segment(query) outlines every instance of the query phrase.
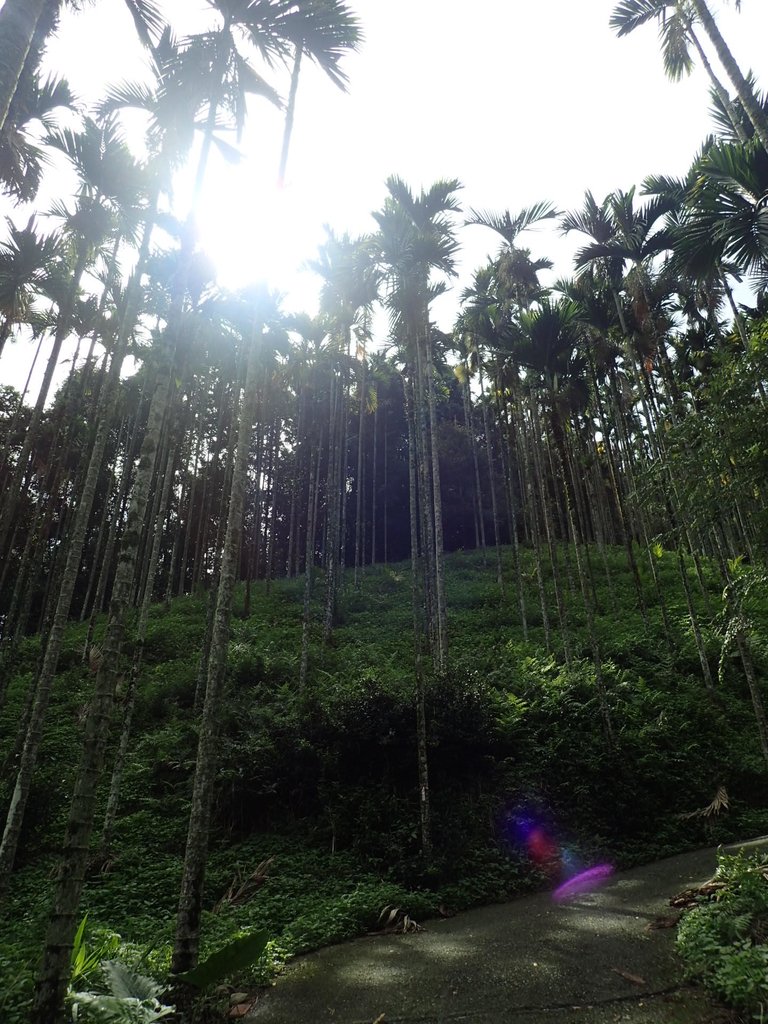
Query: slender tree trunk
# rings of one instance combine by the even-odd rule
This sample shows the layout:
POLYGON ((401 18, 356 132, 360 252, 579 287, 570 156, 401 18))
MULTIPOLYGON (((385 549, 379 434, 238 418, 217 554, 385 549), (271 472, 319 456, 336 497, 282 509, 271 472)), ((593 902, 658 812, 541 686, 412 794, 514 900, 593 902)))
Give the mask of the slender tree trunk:
POLYGON ((707 690, 713 693, 715 689, 698 618, 693 600, 681 545, 678 542, 677 551, 678 565, 686 599, 689 617, 702 670, 703 679, 707 690))
MULTIPOLYGON (((16 433, 23 412, 26 407, 24 402, 29 390, 31 382, 42 348, 46 335, 41 331, 40 336, 25 382, 6 432, 6 441, 0 454, 0 477, 2 477, 11 460, 12 453, 11 448, 12 440, 16 433)), ((4 573, 0 583, 0 591, 2 591, 4 580, 4 573)))
POLYGON ((199 945, 199 927, 207 856, 211 809, 216 771, 221 698, 229 643, 230 625, 241 539, 250 445, 257 398, 258 324, 254 324, 253 335, 250 341, 244 392, 238 427, 237 450, 233 469, 226 529, 223 548, 204 703, 199 729, 198 748, 172 964, 172 973, 178 974, 190 969, 197 961, 199 945))
POLYGON ((143 521, 166 408, 170 383, 170 372, 166 370, 160 377, 153 398, 134 488, 128 520, 122 542, 111 602, 110 617, 102 650, 103 655, 85 725, 82 755, 72 800, 52 908, 46 933, 43 961, 36 984, 33 1006, 35 1018, 52 1024, 60 1019, 68 975, 71 951, 77 923, 76 919, 88 860, 90 839, 95 815, 97 790, 103 766, 119 669, 119 662, 143 521))
POLYGON ((539 491, 554 592, 565 662, 569 666, 571 662, 571 653, 570 640, 561 587, 558 580, 554 533, 550 499, 543 467, 541 426, 538 411, 538 398, 532 392, 530 404, 532 424, 532 444, 535 473, 539 491))
POLYGON ((6 0, 0 11, 0 132, 4 126, 16 88, 33 41, 38 22, 46 8, 53 0, 6 0))
POLYGON ((308 473, 307 514, 305 541, 304 588, 302 626, 302 640, 300 664, 299 693, 304 694, 308 670, 309 650, 309 634, 311 619, 312 578, 314 565, 314 534, 312 522, 316 491, 319 485, 319 469, 321 440, 317 447, 311 449, 308 473))
POLYGON ((434 563, 436 620, 438 645, 437 654, 437 669, 440 674, 446 673, 448 662, 448 643, 447 612, 445 592, 444 547, 442 504, 439 459, 439 441, 437 428, 434 391, 432 350, 428 318, 427 316, 425 340, 426 345, 425 376, 429 422, 429 445, 431 453, 431 473, 432 483, 431 504, 431 514, 434 520, 434 563))
POLYGON ((98 571, 103 562, 107 547, 107 543, 113 519, 118 517, 120 504, 117 492, 117 461, 121 450, 126 443, 125 434, 127 427, 127 419, 123 418, 121 425, 116 448, 115 458, 110 467, 109 478, 104 495, 103 516, 100 523, 93 552, 86 591, 80 611, 80 622, 84 622, 88 615, 98 578, 98 571), (109 513, 110 498, 114 501, 114 511, 111 517, 109 513))
POLYGON ((174 452, 168 451, 159 507, 155 517, 150 557, 136 631, 137 637, 134 649, 130 676, 125 697, 121 734, 113 768, 101 836, 100 857, 106 859, 112 840, 121 792, 122 783, 129 747, 137 687, 142 664, 153 591, 153 584, 158 566, 162 535, 162 526, 169 498, 174 466, 174 452))
MULTIPOLYGON (((137 296, 134 292, 131 305, 127 302, 115 352, 97 416, 99 425, 87 469, 83 490, 69 540, 67 556, 56 606, 39 675, 34 706, 0 850, 0 889, 5 885, 13 865, 42 735, 42 731, 75 587, 85 538, 100 474, 110 425, 109 404, 118 380, 134 315, 137 296)), ((71 811, 78 819, 71 818, 67 839, 76 843, 81 814, 86 814, 96 781, 84 775, 79 778, 71 811)), ((100 765, 103 754, 101 734, 109 725, 89 716, 91 733, 86 734, 87 746, 84 751, 83 773, 92 771, 92 765, 100 765)), ((39 997, 53 1016, 58 983, 52 973, 63 968, 61 958, 49 950, 44 969, 51 972, 39 997)), ((142 453, 144 464, 154 466, 155 447, 164 411, 165 395, 160 388, 156 394, 155 422, 156 438, 149 437, 149 426, 142 453)), ((63 883, 57 894, 57 907, 65 908, 74 893, 80 901, 76 878, 70 889, 63 883)), ((108 691, 114 680, 102 671, 97 681, 97 694, 102 688, 104 707, 111 702, 108 691)), ((51 934, 65 936, 68 910, 61 909, 61 920, 51 918, 51 934)), ((113 631, 113 647, 117 651, 122 640, 122 621, 113 631)), ((74 849, 65 864, 78 864, 79 851, 74 849)), ((134 504, 144 496, 137 483, 134 504)), ((129 570, 127 554, 124 575, 129 570)), ((84 823, 89 835, 90 824, 84 823)))
POLYGON ((371 504, 371 552, 370 565, 375 566, 377 559, 376 543, 377 539, 377 497, 378 475, 378 445, 379 423, 379 400, 378 393, 374 413, 373 436, 372 471, 371 504))
MULTIPOLYGON (((518 533, 518 518, 516 510, 517 505, 515 492, 514 477, 512 472, 513 456, 511 437, 512 426, 506 405, 502 409, 499 401, 498 405, 500 424, 503 428, 503 433, 501 442, 502 456, 506 450, 508 486, 509 521, 510 538, 513 554, 513 562, 521 623, 524 640, 528 641, 528 625, 522 569, 522 564, 518 533)), ((515 390, 519 384, 516 380, 510 387, 515 390)), ((513 374, 517 373, 517 369, 513 367, 513 374)), ((519 457, 515 461, 519 465, 519 457)), ((519 473, 513 474, 519 477, 519 473)))
POLYGON ((78 258, 70 288, 59 312, 59 321, 55 332, 53 346, 48 360, 38 396, 27 430, 27 434, 7 491, 0 515, 0 553, 7 552, 6 542, 14 522, 19 504, 25 493, 29 484, 28 466, 34 445, 38 439, 38 433, 48 393, 58 361, 62 345, 69 331, 72 313, 80 283, 87 261, 85 252, 81 252, 78 258))
POLYGON ((590 592, 591 574, 589 580, 583 564, 581 546, 585 539, 579 536, 574 516, 573 499, 577 484, 575 475, 571 474, 569 480, 566 476, 565 465, 571 463, 565 450, 565 442, 561 434, 557 436, 562 424, 553 423, 553 432, 556 436, 553 448, 558 458, 563 484, 565 504, 572 536, 582 601, 585 612, 588 636, 592 652, 598 701, 606 740, 612 750, 615 746, 615 737, 609 709, 602 667, 602 656, 595 626, 593 599, 590 592))
POLYGON ((343 428, 342 423, 343 409, 342 392, 343 386, 340 378, 334 375, 331 382, 331 403, 328 450, 328 468, 326 490, 327 521, 326 526, 326 595, 323 640, 326 644, 332 633, 337 607, 340 566, 339 565, 339 550, 341 542, 341 506, 346 497, 342 489, 342 442, 343 428))
POLYGON ((744 77, 719 30, 705 0, 691 0, 700 21, 716 52, 721 63, 733 85, 744 109, 764 149, 768 152, 768 119, 760 107, 752 89, 744 77))
POLYGON ((493 446, 489 418, 488 405, 485 394, 482 366, 482 362, 478 359, 480 398, 483 414, 483 423, 485 438, 487 466, 489 481, 489 490, 491 498, 492 516, 496 557, 497 582, 503 594, 504 586, 501 552, 499 518, 495 484, 495 471, 493 459, 493 446))
POLYGON ((427 858, 431 851, 431 828, 426 715, 423 664, 424 609, 419 584, 423 577, 420 567, 419 525, 421 521, 419 510, 421 503, 418 492, 419 476, 417 469, 416 437, 417 431, 416 416, 413 401, 409 401, 407 381, 403 379, 405 410, 408 427, 409 505, 411 561, 411 583, 414 653, 414 669, 417 746, 417 764, 419 791, 420 834, 423 855, 427 858))
POLYGON ((357 464, 355 485, 356 497, 355 538, 354 569, 354 586, 357 591, 360 585, 360 574, 362 570, 364 559, 364 549, 362 541, 363 485, 363 477, 364 423, 366 400, 366 356, 365 349, 363 345, 362 359, 360 373, 360 384, 358 426, 357 464))
POLYGON ((697 52, 704 68, 721 103, 729 118, 740 143, 745 144, 749 141, 744 129, 743 124, 733 104, 727 91, 714 72, 706 54, 697 36, 689 23, 687 33, 697 52))
POLYGON ((475 522, 476 546, 482 550, 484 566, 486 562, 486 539, 478 456, 477 451, 477 443, 473 424, 471 392, 469 381, 469 371, 467 361, 463 360, 463 367, 464 374, 461 388, 462 394, 465 426, 472 456, 474 476, 474 486, 473 490, 475 522))
POLYGON ((302 47, 298 44, 295 48, 295 53, 284 123, 284 130, 278 176, 278 186, 283 187, 285 183, 285 177, 287 166, 289 148, 293 130, 297 93, 300 74, 302 55, 302 47))
POLYGON ((438 667, 439 649, 438 616, 435 565, 435 526, 432 500, 431 453, 428 423, 428 404, 426 394, 425 354, 421 349, 417 333, 414 347, 415 357, 412 382, 415 438, 416 466, 418 481, 418 508, 421 526, 421 546, 420 551, 426 619, 426 633, 434 668, 438 667))
POLYGON ((532 453, 531 431, 526 420, 519 389, 515 389, 514 396, 518 433, 520 440, 520 453, 522 457, 526 496, 525 509, 528 521, 528 530, 533 544, 535 571, 544 635, 545 648, 548 653, 552 651, 551 631, 541 553, 542 549, 539 519, 535 497, 535 483, 536 479, 535 460, 532 453))
POLYGON ((218 594, 221 566, 218 554, 223 550, 227 521, 228 500, 231 493, 231 481, 234 464, 236 439, 230 434, 227 449, 227 455, 220 498, 217 531, 215 541, 215 554, 211 573, 205 633, 199 656, 193 707, 197 713, 201 710, 205 695, 218 594))

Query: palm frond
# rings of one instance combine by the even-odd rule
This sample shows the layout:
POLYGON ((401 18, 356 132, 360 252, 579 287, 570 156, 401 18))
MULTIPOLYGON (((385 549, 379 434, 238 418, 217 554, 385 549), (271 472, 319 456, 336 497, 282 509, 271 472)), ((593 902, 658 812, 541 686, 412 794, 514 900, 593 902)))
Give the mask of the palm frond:
POLYGON ((143 45, 149 50, 153 50, 156 43, 162 35, 165 28, 165 20, 162 14, 161 7, 153 0, 124 0, 133 20, 136 32, 143 45))
POLYGON ((689 47, 688 24, 681 13, 676 12, 673 16, 661 19, 660 32, 664 68, 667 75, 672 81, 678 81, 685 76, 689 75, 693 69, 694 63, 689 47))
POLYGON ((349 78, 339 64, 346 53, 357 49, 362 41, 362 33, 358 19, 343 0, 307 0, 299 5, 293 0, 227 0, 226 8, 233 15, 233 23, 239 26, 267 64, 271 67, 276 61, 287 62, 298 49, 319 66, 335 85, 344 89, 349 78))
POLYGON ((614 8, 609 21, 610 28, 620 37, 626 36, 644 24, 654 19, 662 17, 665 11, 670 5, 669 0, 622 0, 614 8))
POLYGON ((508 209, 501 214, 486 210, 477 210, 470 208, 465 224, 485 226, 497 232, 509 245, 513 245, 517 237, 520 233, 539 221, 555 217, 560 214, 552 202, 544 201, 523 209, 513 217, 508 209))

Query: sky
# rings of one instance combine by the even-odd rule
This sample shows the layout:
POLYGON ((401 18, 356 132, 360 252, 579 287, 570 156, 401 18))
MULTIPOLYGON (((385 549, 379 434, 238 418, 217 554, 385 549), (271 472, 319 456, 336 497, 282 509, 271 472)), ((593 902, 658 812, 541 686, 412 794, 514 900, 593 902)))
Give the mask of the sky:
MULTIPOLYGON (((459 178, 463 208, 513 211, 547 198, 563 210, 580 206, 587 188, 599 199, 615 188, 627 189, 650 173, 683 174, 709 129, 707 79, 701 69, 678 84, 665 79, 654 23, 617 39, 608 26, 613 0, 430 0, 348 0, 361 22, 366 42, 344 62, 350 85, 345 95, 313 68, 302 75, 285 188, 276 189, 281 136, 281 117, 263 101, 252 102, 239 168, 214 159, 197 214, 203 240, 217 267, 221 285, 236 286, 261 277, 286 294, 285 307, 315 311, 317 280, 302 268, 324 237, 323 225, 355 235, 375 228, 369 212, 383 204, 386 177, 397 173, 416 190, 441 178, 459 178)), ((141 62, 121 0, 101 0, 79 13, 66 13, 48 56, 49 66, 64 74, 84 101, 98 99, 106 84, 136 77, 141 62)), ((752 66, 763 86, 767 86, 768 2, 744 0, 740 14, 724 0, 710 0, 719 25, 743 71, 752 66)), ((481 227, 461 227, 457 285, 434 305, 434 317, 444 330, 451 329, 461 288, 498 247, 497 236, 481 227)), ((578 238, 561 238, 554 227, 540 226, 521 237, 535 257, 547 256, 555 262, 554 276, 568 275, 578 238)), ((194 28, 206 17, 204 0, 167 0, 165 6, 175 26, 194 28)), ((0 380, 18 386, 32 351, 19 343, 0 362, 0 380)), ((181 179, 176 195, 183 214, 189 190, 181 179)), ((287 73, 270 79, 281 92, 287 92, 287 73)))

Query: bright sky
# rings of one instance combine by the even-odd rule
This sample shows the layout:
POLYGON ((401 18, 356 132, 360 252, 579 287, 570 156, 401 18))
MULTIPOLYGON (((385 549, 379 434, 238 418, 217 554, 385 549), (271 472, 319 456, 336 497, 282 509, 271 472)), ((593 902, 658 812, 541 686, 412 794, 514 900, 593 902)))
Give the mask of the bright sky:
MULTIPOLYGON (((709 128, 707 82, 702 70, 679 84, 665 80, 655 25, 646 26, 627 39, 617 39, 608 27, 613 0, 421 0, 351 0, 367 38, 360 53, 346 60, 350 91, 343 95, 311 68, 302 76, 286 186, 281 194, 274 189, 280 150, 280 118, 262 101, 254 101, 242 147, 247 157, 237 169, 214 160, 199 215, 203 238, 220 271, 220 283, 234 286, 262 276, 287 293, 286 307, 313 309, 317 284, 301 267, 323 239, 323 224, 355 234, 374 229, 369 213, 383 203, 386 176, 397 173, 416 189, 444 176, 462 181, 464 207, 513 211, 547 198, 563 209, 579 206, 587 187, 599 198, 615 188, 628 188, 650 173, 683 174, 709 128)), ((79 14, 66 13, 49 58, 85 100, 98 98, 105 83, 135 77, 136 49, 130 44, 132 28, 120 0, 101 0, 79 14)), ((743 70, 753 66, 763 86, 768 85, 764 64, 768 31, 768 4, 763 0, 744 0, 741 15, 723 0, 710 0, 722 31, 743 70)), ((459 289, 497 247, 496 235, 478 227, 461 228, 462 251, 458 289, 435 304, 435 315, 443 330, 452 327, 459 289)), ((542 226, 522 238, 536 256, 550 256, 557 275, 570 273, 570 254, 578 243, 542 226)), ((165 6, 175 24, 207 9, 204 0, 167 0, 165 6)), ((0 380, 19 382, 9 354, 0 364, 0 380)), ((14 354, 13 364, 26 367, 31 349, 14 354)), ((287 78, 274 84, 287 93, 287 78)))

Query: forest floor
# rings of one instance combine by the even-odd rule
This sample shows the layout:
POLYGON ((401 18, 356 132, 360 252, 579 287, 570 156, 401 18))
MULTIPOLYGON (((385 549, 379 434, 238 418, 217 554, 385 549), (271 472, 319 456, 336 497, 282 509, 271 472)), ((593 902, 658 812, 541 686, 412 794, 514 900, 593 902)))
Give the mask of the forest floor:
MULTIPOLYGON (((717 851, 710 849, 676 856, 650 865, 615 874, 599 888, 557 903, 547 892, 429 922, 422 932, 371 937, 324 949, 299 959, 255 1004, 247 1020, 261 1024, 295 1024, 298 1020, 339 1024, 583 1024, 626 1022, 633 1024, 719 1024, 733 1019, 728 1012, 714 1005, 702 991, 684 985, 674 949, 675 928, 670 927, 670 898, 686 888, 702 883, 714 873, 717 851)), ((768 847, 768 838, 745 844, 749 848, 768 847)))

